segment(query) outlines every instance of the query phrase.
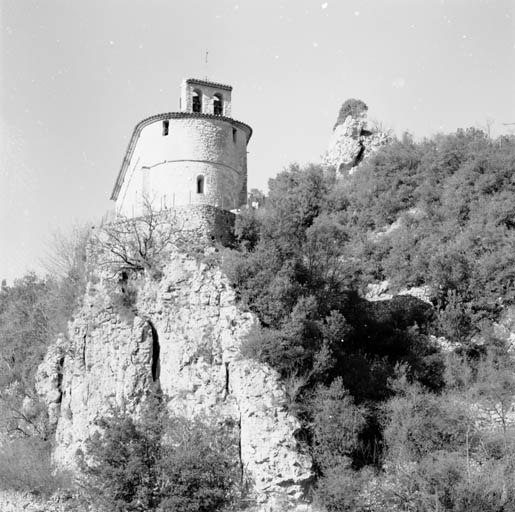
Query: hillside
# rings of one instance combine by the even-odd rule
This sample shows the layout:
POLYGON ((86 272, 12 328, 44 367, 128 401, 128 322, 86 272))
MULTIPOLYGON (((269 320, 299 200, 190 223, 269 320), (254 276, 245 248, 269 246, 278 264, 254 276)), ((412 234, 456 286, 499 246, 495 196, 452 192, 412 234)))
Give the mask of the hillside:
POLYGON ((514 339, 515 138, 506 136, 492 141, 482 130, 470 129, 417 142, 407 135, 382 148, 351 173, 319 166, 303 169, 293 166, 272 181, 265 208, 242 215, 236 224, 240 248, 226 256, 225 268, 245 305, 261 319, 243 346, 245 353, 276 368, 287 382, 295 381, 297 415, 304 421, 306 443, 310 445, 319 477, 318 499, 330 510, 433 510, 431 503, 443 510, 511 510, 514 506, 512 488, 514 364, 511 354, 514 339), (373 298, 373 289, 391 292, 373 298), (388 300, 369 302, 364 297, 388 300))
POLYGON ((512 355, 515 325, 515 137, 492 138, 473 128, 416 142, 407 134, 399 141, 368 130, 360 111, 356 117, 342 115, 335 129, 336 139, 349 138, 335 160, 303 168, 293 165, 270 181, 268 196, 253 191, 253 205, 238 215, 233 236, 213 240, 202 231, 179 232, 174 218, 158 215, 106 226, 79 237, 53 277, 28 276, 0 290, 2 452, 1 488, 62 497, 55 510, 79 510, 86 500, 98 499, 98 509, 158 510, 190 510, 195 496, 196 510, 238 509, 387 512, 404 510, 493 511, 515 510, 515 362, 512 355), (81 476, 75 488, 65 471, 52 476, 51 451, 61 470, 74 468, 81 476))

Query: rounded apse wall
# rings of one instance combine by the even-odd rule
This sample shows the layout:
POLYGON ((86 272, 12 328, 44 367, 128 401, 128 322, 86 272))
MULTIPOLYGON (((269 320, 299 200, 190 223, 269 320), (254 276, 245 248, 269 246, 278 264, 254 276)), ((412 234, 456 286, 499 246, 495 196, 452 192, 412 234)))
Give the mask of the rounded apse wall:
POLYGON ((194 116, 186 114, 179 117, 168 117, 164 114, 142 128, 127 168, 125 178, 117 199, 117 209, 120 213, 131 216, 141 211, 142 198, 148 198, 157 209, 193 204, 208 204, 228 210, 238 208, 246 202, 247 173, 246 148, 250 133, 250 128, 243 124, 230 119, 217 116, 194 116))

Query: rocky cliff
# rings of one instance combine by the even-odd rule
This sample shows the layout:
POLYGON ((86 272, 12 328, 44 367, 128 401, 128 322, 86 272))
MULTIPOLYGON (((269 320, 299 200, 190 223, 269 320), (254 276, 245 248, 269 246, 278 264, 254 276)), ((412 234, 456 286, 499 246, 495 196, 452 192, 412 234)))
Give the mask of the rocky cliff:
POLYGON ((73 467, 76 452, 95 428, 94 421, 112 406, 122 406, 136 414, 143 398, 153 389, 160 388, 169 399, 169 409, 188 417, 200 415, 236 425, 239 437, 241 463, 252 481, 256 500, 267 505, 280 498, 298 503, 311 476, 311 461, 298 451, 295 435, 300 423, 287 411, 285 393, 275 372, 271 368, 243 358, 240 353, 241 340, 255 321, 252 314, 239 309, 234 292, 218 266, 213 247, 205 247, 203 251, 188 255, 185 250, 171 249, 158 277, 143 273, 131 284, 130 303, 116 290, 120 285, 103 265, 107 255, 90 249, 90 259, 95 259, 82 305, 69 325, 68 335, 57 340, 39 369, 37 388, 49 406, 50 418, 56 425, 55 459, 62 465, 73 467))
POLYGON ((391 138, 387 133, 377 130, 369 126, 364 112, 363 114, 354 116, 348 115, 342 123, 336 125, 330 139, 328 149, 324 157, 324 161, 327 165, 334 166, 341 175, 348 173, 353 173, 362 161, 380 147, 390 142, 391 138))

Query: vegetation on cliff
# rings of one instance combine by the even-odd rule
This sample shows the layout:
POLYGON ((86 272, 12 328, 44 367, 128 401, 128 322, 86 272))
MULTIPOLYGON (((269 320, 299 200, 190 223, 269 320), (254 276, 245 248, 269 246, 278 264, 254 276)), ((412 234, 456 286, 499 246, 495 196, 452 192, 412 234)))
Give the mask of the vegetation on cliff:
POLYGON ((304 422, 303 440, 314 457, 319 477, 317 499, 329 510, 504 510, 514 506, 514 425, 510 415, 515 390, 514 367, 507 343, 494 328, 502 316, 513 314, 515 282, 515 138, 506 136, 493 140, 480 130, 470 129, 417 142, 408 135, 377 152, 354 175, 336 179, 336 172, 316 166, 289 168, 270 181, 266 207, 244 211, 237 224, 238 247, 225 256, 225 267, 245 306, 257 314, 262 324, 249 334, 243 348, 246 354, 276 367, 291 390, 292 408, 304 422), (363 299, 368 284, 388 280, 392 290, 422 285, 431 296, 432 305, 407 295, 372 303, 363 299), (441 335, 457 349, 445 353, 434 340, 441 335))
POLYGON ((49 272, 44 278, 30 273, 17 280, 10 287, 3 281, 0 290, 0 490, 11 489, 32 492, 42 496, 51 494, 59 488, 71 484, 65 472, 55 472, 51 460, 53 429, 49 424, 46 407, 37 394, 35 388, 35 378, 37 370, 50 344, 54 342, 59 333, 66 332, 67 324, 84 291, 86 282, 85 261, 85 248, 89 230, 76 228, 70 236, 56 235, 52 252, 47 260, 49 272))
POLYGON ((339 125, 344 123, 346 119, 349 115, 355 118, 361 116, 367 112, 368 106, 361 100, 352 98, 347 100, 343 103, 341 107, 335 124, 333 130, 339 125))
MULTIPOLYGON (((313 165, 304 168, 294 165, 271 180, 268 198, 254 190, 255 207, 244 210, 237 220, 235 246, 225 252, 223 266, 239 295, 242 306, 254 312, 260 321, 244 340, 242 353, 274 367, 283 379, 290 400, 289 408, 303 422, 298 444, 313 457, 317 480, 312 500, 327 511, 500 511, 515 509, 515 428, 513 409, 515 398, 515 366, 507 334, 515 329, 515 137, 492 139, 479 130, 470 129, 417 142, 407 135, 376 152, 351 176, 339 177, 335 170, 313 165), (365 300, 369 284, 388 282, 392 292, 422 286, 431 302, 408 295, 397 295, 388 301, 365 300)), ((233 500, 237 476, 229 462, 234 447, 204 423, 181 424, 176 418, 151 413, 139 421, 118 412, 99 421, 100 432, 90 440, 83 462, 83 484, 103 508, 136 510, 144 504, 148 509, 201 510, 221 509, 233 500)), ((52 437, 45 411, 34 390, 34 373, 51 340, 63 329, 85 287, 84 243, 60 259, 50 278, 29 275, 0 290, 0 399, 2 432, 10 437, 0 450, 0 488, 21 488, 45 494, 64 484, 64 476, 51 477, 50 448, 52 437)), ((125 246, 118 230, 107 237, 107 250, 118 249, 117 269, 159 274, 146 256, 159 259, 162 248, 141 254, 140 245, 125 246)))
POLYGON ((81 462, 81 475, 80 486, 87 503, 93 504, 101 511, 154 511, 209 512, 220 510, 237 499, 236 491, 240 488, 241 471, 236 461, 237 444, 231 431, 197 418, 191 421, 169 415, 161 396, 154 396, 147 401, 138 420, 118 409, 96 422, 100 430, 88 440, 81 462))

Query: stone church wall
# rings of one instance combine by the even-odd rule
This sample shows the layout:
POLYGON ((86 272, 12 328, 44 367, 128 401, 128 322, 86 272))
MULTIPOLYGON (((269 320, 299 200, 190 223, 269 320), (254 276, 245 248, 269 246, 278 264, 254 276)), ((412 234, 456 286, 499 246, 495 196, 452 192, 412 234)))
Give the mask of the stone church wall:
POLYGON ((148 198, 158 209, 195 204, 208 204, 228 210, 238 208, 246 201, 247 159, 246 147, 249 134, 240 123, 223 118, 196 116, 189 117, 186 113, 184 118, 167 118, 164 113, 154 122, 142 128, 128 167, 126 175, 116 203, 117 211, 127 216, 137 216, 141 210, 143 198, 148 198), (199 194, 197 180, 203 178, 203 191, 199 194), (168 123, 168 135, 163 135, 164 123, 168 123))

